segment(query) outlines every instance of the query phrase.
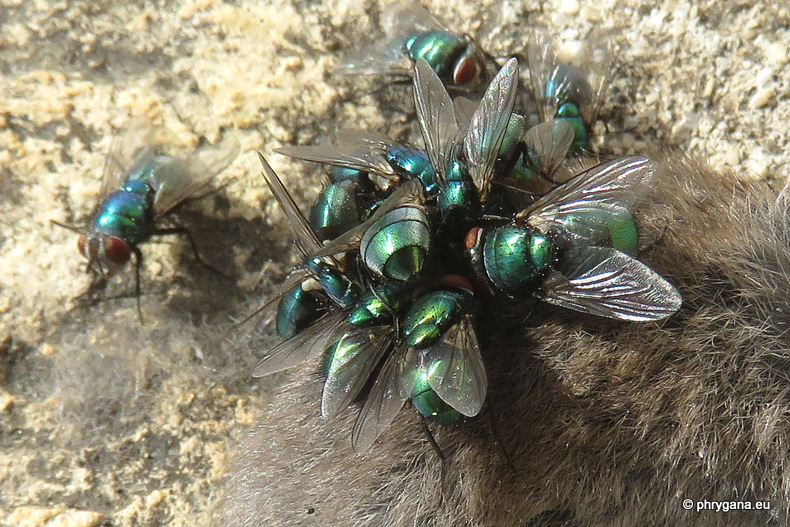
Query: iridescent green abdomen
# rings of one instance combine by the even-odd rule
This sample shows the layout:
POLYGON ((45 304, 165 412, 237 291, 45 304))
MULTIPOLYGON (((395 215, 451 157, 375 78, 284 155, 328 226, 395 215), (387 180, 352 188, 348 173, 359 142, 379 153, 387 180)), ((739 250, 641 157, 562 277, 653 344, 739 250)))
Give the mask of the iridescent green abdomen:
POLYGON ((331 183, 322 189, 310 211, 310 223, 319 239, 324 240, 335 238, 361 222, 357 205, 357 186, 354 181, 346 180, 338 182, 331 183))
POLYGON ((566 226, 570 231, 579 230, 591 230, 600 234, 598 239, 589 240, 597 245, 606 245, 630 255, 637 255, 639 238, 636 223, 632 215, 627 212, 613 213, 604 211, 598 215, 586 214, 582 216, 568 216, 566 220, 566 226))
POLYGON ((422 207, 402 206, 386 213, 366 230, 361 240, 359 249, 362 260, 368 268, 381 276, 396 280, 406 281, 421 271, 430 245, 430 233, 427 215, 422 207))
POLYGON ((512 226, 494 229, 486 234, 482 254, 484 267, 489 279, 494 286, 502 290, 515 293, 533 287, 537 281, 549 268, 554 261, 556 252, 554 246, 547 237, 529 228, 512 226))
POLYGON ((462 417, 460 413, 443 401, 429 385, 428 380, 434 372, 420 369, 413 374, 417 376, 417 380, 411 393, 411 399, 412 403, 421 415, 442 424, 451 424, 460 421, 462 417))
POLYGON ((499 150, 499 158, 506 161, 512 160, 517 153, 523 135, 526 130, 526 119, 519 114, 513 113, 510 118, 499 150))
POLYGON ((344 358, 357 353, 359 346, 359 341, 352 338, 340 338, 327 347, 321 357, 321 372, 325 378, 329 377, 332 370, 335 365, 345 363, 344 358))
POLYGON ((627 213, 619 215, 611 215, 607 224, 610 235, 611 246, 620 251, 633 256, 638 253, 639 245, 639 237, 636 223, 632 215, 627 213))
POLYGON ((466 51, 468 44, 463 38, 443 30, 431 30, 413 35, 407 39, 404 45, 410 59, 415 62, 420 58, 424 58, 446 85, 454 83, 453 74, 457 63, 466 51))
POLYGON ((581 115, 579 107, 574 103, 568 102, 559 106, 556 116, 557 118, 566 120, 574 128, 574 140, 571 146, 571 151, 577 151, 586 150, 589 145, 589 131, 581 115))
POLYGON ((450 163, 442 186, 439 190, 439 194, 437 202, 438 208, 444 218, 454 210, 468 210, 474 207, 477 203, 475 189, 468 172, 466 165, 458 160, 455 160, 450 163))
POLYGON ((276 328, 278 335, 284 339, 289 339, 311 325, 325 313, 325 307, 320 295, 313 291, 304 291, 300 284, 282 296, 278 306, 276 321, 276 328))
POLYGON ((374 289, 367 292, 356 302, 347 319, 350 324, 359 327, 369 327, 388 323, 393 317, 402 313, 408 306, 411 300, 411 289, 404 284, 397 282, 385 282, 374 289))
POLYGON ((448 329, 458 322, 460 314, 467 309, 471 301, 471 294, 461 290, 446 290, 442 289, 424 294, 414 302, 405 317, 403 323, 403 330, 404 342, 410 346, 419 349, 425 348, 434 345, 448 329))
POLYGON ((556 117, 567 120, 573 126, 575 133, 573 148, 577 150, 588 149, 590 131, 588 127, 589 123, 585 123, 581 111, 582 107, 591 103, 592 91, 583 73, 579 68, 569 65, 560 65, 555 68, 545 86, 545 95, 547 99, 557 102, 556 117))

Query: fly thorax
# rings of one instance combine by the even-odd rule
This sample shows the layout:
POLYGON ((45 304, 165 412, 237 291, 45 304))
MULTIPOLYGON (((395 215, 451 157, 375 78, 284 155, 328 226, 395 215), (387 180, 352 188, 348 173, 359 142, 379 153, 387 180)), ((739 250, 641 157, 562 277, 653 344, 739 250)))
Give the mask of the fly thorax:
POLYGON ((590 101, 592 94, 591 89, 583 73, 578 67, 565 64, 561 64, 556 67, 550 75, 545 88, 545 95, 547 99, 556 101, 560 104, 567 102, 573 102, 578 108, 590 101))
POLYGON ((383 277, 406 282, 421 271, 430 246, 430 229, 426 211, 421 207, 408 205, 399 207, 387 212, 366 230, 361 240, 359 249, 362 261, 370 270, 383 277))
POLYGON ((508 226, 494 229, 486 233, 482 245, 482 259, 485 275, 495 288, 511 294, 518 294, 535 287, 537 282, 550 268, 556 258, 556 247, 547 236, 528 226, 508 226))
POLYGON ((435 171, 426 152, 419 149, 407 146, 393 146, 386 151, 386 159, 395 172, 402 177, 409 179, 418 179, 423 185, 426 196, 431 197, 435 195, 437 191, 437 183, 435 171))
MULTIPOLYGON (((410 59, 415 62, 420 58, 424 58, 445 84, 455 84, 456 66, 464 59, 466 50, 468 45, 465 39, 449 32, 441 30, 431 30, 415 34, 409 37, 404 44, 405 49, 410 59)), ((459 78, 465 81, 470 72, 459 73, 459 78)))
POLYGON ((346 308, 352 305, 357 301, 361 294, 359 286, 352 280, 334 266, 326 263, 321 263, 314 266, 316 271, 315 277, 323 290, 335 304, 342 308, 346 308))
POLYGON ((147 197, 152 200, 155 193, 154 189, 147 181, 140 179, 133 179, 126 181, 121 189, 122 191, 138 195, 139 196, 147 197))
MULTIPOLYGON (((123 190, 119 190, 110 194, 102 203, 97 212, 93 228, 94 232, 120 238, 130 245, 136 245, 145 240, 151 235, 153 220, 153 194, 149 192, 140 193, 123 190)), ((137 189, 138 183, 142 183, 142 188, 151 190, 148 185, 142 182, 136 182, 133 186, 130 182, 126 183, 137 189)))

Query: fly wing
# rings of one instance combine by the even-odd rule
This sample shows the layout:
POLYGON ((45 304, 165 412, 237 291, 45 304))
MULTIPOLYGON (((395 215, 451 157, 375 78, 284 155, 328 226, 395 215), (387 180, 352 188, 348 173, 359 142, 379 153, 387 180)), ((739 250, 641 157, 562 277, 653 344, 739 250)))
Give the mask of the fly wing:
POLYGON ((341 312, 325 316, 303 331, 279 344, 267 352, 258 362, 252 370, 252 377, 261 377, 290 368, 318 356, 324 351, 328 344, 334 341, 335 336, 344 330, 345 314, 341 312))
POLYGON ((425 368, 433 373, 428 379, 429 384, 441 399, 465 416, 470 417, 477 415, 482 408, 487 392, 487 377, 471 316, 466 315, 455 325, 449 329, 438 343, 428 349, 425 360, 425 368))
POLYGON ((418 31, 426 31, 432 29, 443 29, 443 24, 426 9, 414 1, 408 0, 399 0, 388 5, 382 13, 382 26, 390 35, 402 35, 407 37, 418 31))
POLYGON ((358 248, 360 241, 366 230, 386 213, 398 207, 406 205, 421 206, 425 200, 423 187, 419 180, 415 179, 406 181, 386 199, 366 221, 350 230, 324 245, 320 250, 309 255, 306 259, 320 258, 337 254, 358 248))
POLYGON ((453 147, 458 139, 460 128, 456 117, 455 106, 438 75, 424 59, 420 58, 416 62, 414 74, 414 99, 418 118, 429 157, 438 178, 443 179, 450 161, 453 147))
POLYGON ((298 207, 280 179, 268 163, 262 154, 258 151, 258 155, 263 168, 263 174, 270 189, 285 213, 286 219, 288 224, 292 230, 297 245, 303 256, 320 249, 322 245, 311 226, 298 207))
POLYGON ((154 127, 150 120, 143 116, 138 116, 127 123, 123 132, 114 138, 104 164, 100 189, 97 203, 101 203, 111 193, 120 188, 133 168, 152 160, 154 156, 154 127))
POLYGON ((463 130, 469 129, 472 117, 478 106, 481 101, 462 96, 458 96, 453 99, 453 103, 455 110, 455 114, 459 127, 463 130))
POLYGON ((574 59, 574 63, 584 74, 590 89, 590 99, 580 108, 584 122, 591 125, 595 120, 602 101, 602 95, 607 84, 611 73, 613 58, 612 40, 608 32, 601 30, 594 30, 588 37, 574 59))
POLYGON ((557 101, 553 98, 546 97, 546 85, 552 73, 559 63, 548 35, 536 29, 530 36, 527 48, 527 56, 531 88, 537 104, 541 120, 548 121, 554 117, 557 107, 557 101))
POLYGON ((392 329, 388 326, 379 326, 370 329, 362 330, 352 330, 344 334, 341 338, 341 343, 338 347, 349 351, 343 355, 335 354, 324 385, 322 401, 322 415, 326 418, 335 417, 352 402, 359 394, 366 384, 373 370, 390 347, 392 343, 392 329))
POLYGON ((395 177, 394 170, 387 161, 386 154, 387 145, 395 144, 382 135, 364 131, 358 131, 344 130, 336 134, 336 144, 305 146, 288 146, 275 149, 275 152, 297 159, 353 169, 365 172, 369 172, 389 178, 395 177))
POLYGON ((409 396, 416 380, 414 376, 407 373, 417 371, 417 362, 416 353, 408 349, 398 348, 386 360, 355 422, 352 433, 352 446, 357 453, 365 453, 375 441, 393 420, 409 396))
POLYGON ((233 135, 227 135, 218 145, 199 149, 187 158, 165 158, 152 172, 151 179, 156 191, 154 202, 154 213, 159 217, 203 188, 217 175, 223 170, 237 157, 240 147, 238 139, 233 135))
POLYGON ((298 267, 293 269, 284 282, 278 286, 276 290, 266 302, 239 322, 234 324, 233 327, 237 328, 249 322, 258 316, 266 312, 277 303, 280 301, 283 295, 311 276, 305 267, 298 267))
POLYGON ((530 128, 524 135, 524 141, 527 147, 529 160, 533 167, 544 176, 548 177, 552 175, 562 163, 575 137, 575 132, 572 126, 567 120, 553 119, 530 128))
POLYGON ((472 180, 480 195, 481 202, 486 200, 494 174, 494 169, 513 109, 518 89, 518 61, 512 57, 500 70, 489 85, 477 109, 473 115, 469 128, 464 139, 464 149, 472 180))
POLYGON ((575 239, 587 241, 592 244, 608 236, 606 219, 626 215, 631 211, 638 199, 647 192, 655 171, 655 165, 650 159, 640 156, 625 156, 595 166, 582 173, 551 191, 532 205, 517 214, 516 221, 529 224, 544 232, 560 229, 575 239))
POLYGON ((400 1, 389 4, 381 14, 381 26, 387 34, 349 54, 337 70, 340 74, 387 74, 406 79, 411 73, 411 65, 407 59, 404 47, 408 38, 417 33, 441 28, 440 22, 424 8, 415 2, 409 1, 400 1))
POLYGON ((673 314, 680 308, 682 301, 680 294, 674 287, 647 266, 631 257, 612 248, 594 247, 578 247, 563 255, 560 270, 547 277, 538 296, 547 302, 577 311, 614 319, 639 322, 660 320, 673 314))

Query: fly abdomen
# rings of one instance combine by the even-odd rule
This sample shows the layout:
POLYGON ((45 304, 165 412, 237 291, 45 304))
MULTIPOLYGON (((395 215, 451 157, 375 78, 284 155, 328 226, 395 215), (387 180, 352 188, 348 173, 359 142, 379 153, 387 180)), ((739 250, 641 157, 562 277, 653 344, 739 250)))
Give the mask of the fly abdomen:
POLYGON ((392 210, 385 214, 367 229, 361 240, 359 249, 362 260, 368 268, 381 276, 395 280, 406 281, 421 271, 426 258, 430 243, 430 228, 427 216, 422 207, 403 206, 392 210))
POLYGON ((428 371, 424 370, 417 371, 418 379, 411 394, 411 400, 413 405, 421 415, 443 425, 456 423, 462 419, 462 415, 450 405, 443 401, 428 383, 428 377, 432 374, 428 371))
POLYGON ((289 339, 311 325, 326 312, 325 302, 317 291, 305 291, 300 284, 282 296, 278 306, 276 321, 276 329, 279 336, 284 339, 289 339))
POLYGON ((441 289, 423 295, 415 301, 404 318, 403 325, 403 334, 405 343, 416 349, 422 349, 434 345, 450 327, 458 322, 460 315, 467 310, 472 300, 471 292, 460 289, 449 290, 441 289))
POLYGON ((319 239, 324 240, 335 238, 360 223, 360 216, 357 204, 357 184, 350 180, 331 183, 322 189, 310 211, 310 223, 319 239))

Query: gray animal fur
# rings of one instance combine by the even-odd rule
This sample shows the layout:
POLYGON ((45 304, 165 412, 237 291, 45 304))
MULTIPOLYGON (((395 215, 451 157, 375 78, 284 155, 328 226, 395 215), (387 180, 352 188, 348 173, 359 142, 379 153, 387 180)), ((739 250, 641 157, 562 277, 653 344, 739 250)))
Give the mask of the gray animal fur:
POLYGON ((226 490, 216 512, 216 525, 251 526, 370 525, 374 526, 645 525, 745 525, 786 524, 788 516, 790 413, 790 353, 787 326, 790 316, 790 234, 784 198, 777 199, 765 184, 740 180, 733 174, 718 174, 681 156, 662 156, 654 192, 641 211, 640 223, 648 246, 641 257, 679 288, 685 301, 679 313, 661 324, 618 323, 539 305, 535 315, 519 325, 523 332, 483 351, 490 379, 486 414, 456 427, 432 427, 448 459, 444 468, 422 433, 416 413, 407 406, 368 453, 357 457, 349 445, 354 412, 348 411, 332 422, 319 417, 321 384, 311 364, 285 376, 254 427, 240 445, 228 472, 226 490), (705 511, 683 510, 683 499, 717 501, 770 501, 770 511, 705 511))

